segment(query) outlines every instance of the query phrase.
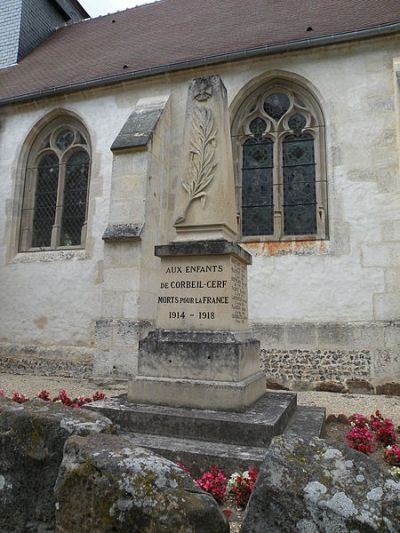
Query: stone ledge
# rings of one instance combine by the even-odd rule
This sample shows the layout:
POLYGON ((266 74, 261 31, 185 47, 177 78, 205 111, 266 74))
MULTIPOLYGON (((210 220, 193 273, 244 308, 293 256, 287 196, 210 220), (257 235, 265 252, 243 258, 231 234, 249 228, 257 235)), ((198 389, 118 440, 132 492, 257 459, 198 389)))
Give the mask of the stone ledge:
POLYGON ((198 255, 196 256, 215 255, 232 255, 249 265, 252 265, 252 257, 250 253, 245 250, 237 243, 221 239, 219 240, 186 241, 170 243, 166 245, 160 245, 155 247, 155 255, 158 257, 172 257, 198 255))
POLYGON ((243 411, 256 402, 264 394, 266 381, 265 376, 261 371, 251 376, 238 382, 164 378, 157 378, 142 376, 138 376, 131 381, 128 388, 128 397, 130 401, 140 403, 162 405, 176 407, 185 407, 199 409, 207 409, 233 411, 243 411))
POLYGON ((111 151, 115 152, 117 151, 133 149, 146 148, 146 147, 150 140, 163 111, 165 103, 155 106, 145 106, 139 107, 132 112, 114 141, 111 147, 111 151))
POLYGON ((141 240, 141 235, 143 230, 144 224, 142 223, 133 223, 131 224, 112 224, 108 225, 102 237, 103 240, 107 242, 132 241, 137 241, 141 240))

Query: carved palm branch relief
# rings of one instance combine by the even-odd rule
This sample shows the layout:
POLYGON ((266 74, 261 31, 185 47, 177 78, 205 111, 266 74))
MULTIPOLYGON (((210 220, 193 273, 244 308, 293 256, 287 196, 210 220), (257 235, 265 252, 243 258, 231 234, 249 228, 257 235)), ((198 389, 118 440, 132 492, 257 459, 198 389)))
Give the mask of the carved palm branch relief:
POLYGON ((185 221, 189 207, 195 199, 200 199, 203 209, 206 203, 207 195, 206 189, 214 178, 217 165, 215 161, 216 141, 216 130, 214 126, 214 120, 211 109, 205 108, 196 108, 193 119, 193 129, 190 154, 190 158, 189 175, 187 180, 182 181, 182 185, 188 195, 187 203, 183 213, 177 219, 175 224, 179 224, 185 221))

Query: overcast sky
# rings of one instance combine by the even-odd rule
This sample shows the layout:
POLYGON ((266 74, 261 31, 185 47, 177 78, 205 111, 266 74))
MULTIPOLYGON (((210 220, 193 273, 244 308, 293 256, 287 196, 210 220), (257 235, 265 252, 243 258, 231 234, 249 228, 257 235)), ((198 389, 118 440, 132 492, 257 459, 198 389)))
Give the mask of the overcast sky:
POLYGON ((91 17, 95 17, 101 15, 103 15, 139 5, 152 2, 149 0, 79 0, 82 6, 84 7, 91 17))

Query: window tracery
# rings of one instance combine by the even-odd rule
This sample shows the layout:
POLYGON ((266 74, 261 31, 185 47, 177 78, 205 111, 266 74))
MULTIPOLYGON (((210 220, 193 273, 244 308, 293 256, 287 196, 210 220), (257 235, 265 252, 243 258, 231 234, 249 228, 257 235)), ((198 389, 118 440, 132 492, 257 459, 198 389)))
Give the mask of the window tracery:
POLYGON ((90 161, 90 155, 87 134, 75 119, 60 119, 53 122, 38 135, 31 149, 26 170, 24 196, 21 221, 20 251, 49 250, 68 247, 82 248, 85 244, 90 161))
POLYGON ((288 84, 276 82, 264 86, 242 104, 233 123, 234 152, 236 155, 239 208, 243 240, 279 240, 327 238, 327 194, 325 170, 325 146, 323 118, 315 99, 303 88, 292 87, 288 84))

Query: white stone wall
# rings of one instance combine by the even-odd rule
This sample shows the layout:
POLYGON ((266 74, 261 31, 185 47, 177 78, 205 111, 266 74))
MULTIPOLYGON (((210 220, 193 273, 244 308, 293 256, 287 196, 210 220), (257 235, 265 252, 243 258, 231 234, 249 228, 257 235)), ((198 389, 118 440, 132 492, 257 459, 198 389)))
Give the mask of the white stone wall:
POLYGON ((146 265, 153 269, 156 260, 152 255, 153 244, 163 244, 174 237, 173 222, 175 196, 181 171, 183 129, 188 81, 200 75, 219 74, 225 83, 233 112, 246 85, 265 78, 274 71, 305 79, 320 101, 326 119, 329 226, 330 240, 299 244, 261 243, 245 245, 254 256, 253 266, 249 268, 249 312, 251 321, 258 324, 323 323, 358 324, 400 320, 400 198, 399 175, 399 96, 394 70, 398 69, 399 35, 344 45, 301 51, 191 70, 30 103, 0 110, 0 314, 0 341, 5 345, 41 345, 45 347, 75 347, 77 353, 94 349, 94 321, 109 317, 111 302, 104 307, 106 286, 111 280, 136 296, 133 305, 118 306, 111 312, 113 319, 151 320, 154 309, 153 272, 151 278, 146 277, 146 265), (90 189, 87 250, 78 252, 16 253, 16 233, 23 175, 20 165, 25 140, 36 123, 54 109, 65 109, 79 115, 91 135, 93 157, 90 189), (132 202, 144 203, 147 218, 141 244, 133 243, 123 258, 130 264, 113 274, 110 261, 121 261, 120 251, 116 248, 117 259, 103 256, 105 247, 101 237, 115 210, 110 201, 113 155, 109 148, 137 102, 148 96, 161 97, 170 96, 169 126, 161 125, 171 136, 163 158, 163 172, 147 170, 141 178, 142 187, 132 186, 132 202), (154 222, 156 213, 160 214, 156 228, 154 222), (140 307, 140 299, 144 297, 147 304, 140 307))

